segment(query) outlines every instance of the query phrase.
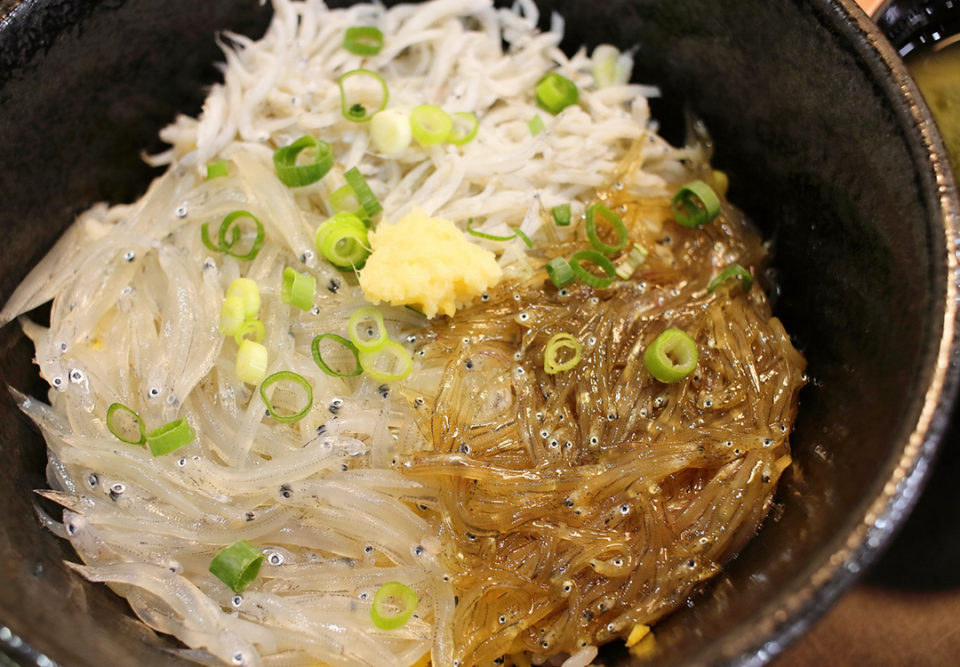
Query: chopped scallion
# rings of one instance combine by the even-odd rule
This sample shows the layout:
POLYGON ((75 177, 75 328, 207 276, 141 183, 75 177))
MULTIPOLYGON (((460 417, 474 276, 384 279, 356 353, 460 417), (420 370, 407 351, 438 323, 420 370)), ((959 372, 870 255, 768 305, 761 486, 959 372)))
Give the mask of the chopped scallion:
POLYGON ((242 345, 245 340, 248 340, 247 336, 253 335, 252 341, 258 343, 262 343, 265 338, 266 332, 265 327, 261 321, 257 319, 250 319, 245 321, 234 334, 234 338, 238 345, 242 345))
POLYGON ((617 277, 623 280, 628 280, 645 260, 649 252, 640 244, 634 244, 634 246, 630 251, 625 259, 617 265, 616 272, 617 277))
POLYGON ((344 177, 355 194, 358 201, 366 213, 371 218, 382 211, 382 206, 372 191, 357 167, 353 167, 344 173, 344 177))
POLYGON ((612 284, 616 273, 615 267, 609 259, 597 251, 589 250, 584 250, 576 253, 570 258, 569 263, 574 275, 585 284, 597 288, 607 288, 612 284), (581 266, 584 261, 590 262, 602 270, 606 275, 600 277, 581 266))
POLYGON ((721 204, 720 200, 712 188, 703 181, 695 180, 683 186, 672 199, 671 206, 674 218, 678 224, 687 227, 699 227, 715 219, 721 211, 721 204))
POLYGON ((657 337, 645 351, 644 358, 645 365, 652 376, 660 382, 669 383, 677 382, 687 376, 696 368, 698 360, 698 352, 696 343, 690 335, 679 329, 671 328, 666 330, 657 337))
POLYGON ((393 108, 381 111, 375 114, 371 120, 369 130, 370 137, 373 144, 381 153, 388 157, 397 155, 408 148, 413 138, 410 117, 406 112, 400 109, 393 108))
POLYGON ((356 216, 349 213, 338 213, 332 218, 324 222, 317 230, 315 241, 318 252, 335 266, 343 270, 352 269, 356 270, 363 267, 370 253, 366 225, 356 216))
POLYGON ((208 180, 227 176, 229 170, 227 161, 217 161, 206 164, 206 177, 208 180))
POLYGON ((352 188, 348 183, 335 190, 330 196, 330 205, 335 213, 356 213, 361 210, 360 205, 352 188))
POLYGON ((242 260, 252 260, 256 257, 263 245, 265 238, 264 228, 261 222, 248 211, 238 210, 227 215, 223 220, 218 231, 218 239, 219 245, 214 245, 209 238, 209 223, 204 222, 201 226, 201 239, 204 245, 212 251, 225 253, 242 260), (256 228, 256 235, 248 251, 244 253, 233 251, 233 247, 240 241, 242 234, 239 224, 233 226, 236 221, 247 218, 252 220, 256 228), (227 239, 228 229, 231 237, 227 239))
POLYGON ((383 316, 378 309, 371 307, 364 307, 355 311, 349 318, 347 328, 350 339, 360 352, 373 352, 380 349, 389 340, 383 316), (360 326, 365 323, 365 327, 360 326), (362 328, 364 333, 360 332, 362 328))
POLYGON ((353 377, 361 374, 363 371, 359 358, 359 350, 351 341, 336 334, 329 333, 316 336, 313 340, 311 346, 313 359, 318 366, 327 374, 336 377, 353 377), (320 344, 325 339, 329 339, 342 346, 348 350, 353 356, 355 363, 355 368, 347 372, 340 372, 331 367, 323 358, 320 349, 320 344))
POLYGON ((274 420, 283 423, 290 423, 298 421, 308 414, 313 404, 313 396, 312 387, 307 379, 293 371, 280 371, 270 375, 261 383, 259 391, 268 412, 274 420), (287 381, 299 385, 305 393, 305 401, 303 407, 298 412, 283 414, 278 411, 267 394, 267 389, 279 382, 287 381))
POLYGON ((569 226, 571 223, 571 207, 570 202, 552 207, 552 215, 556 225, 559 226, 569 226))
POLYGON ((576 84, 569 79, 555 72, 551 72, 542 77, 535 87, 536 102, 540 107, 553 114, 557 114, 567 107, 578 102, 579 94, 576 84))
POLYGON ((239 342, 239 348, 235 363, 235 373, 242 382, 254 385, 258 384, 265 376, 268 364, 268 351, 261 343, 248 339, 244 339, 239 342))
POLYGON ((365 69, 356 69, 345 73, 338 78, 338 85, 340 90, 342 115, 348 120, 355 122, 361 122, 369 120, 377 113, 385 109, 389 100, 389 91, 384 78, 375 72, 365 69), (368 102, 370 109, 358 100, 374 99, 374 102, 368 102), (352 89, 348 92, 347 83, 350 79, 355 79, 348 86, 352 89))
POLYGON ((582 351, 582 345, 572 334, 561 332, 552 336, 546 344, 544 354, 544 369, 547 374, 554 374, 574 368, 580 362, 582 351), (561 361, 561 355, 567 356, 561 361))
POLYGON ((379 382, 388 382, 401 381, 409 375, 412 369, 412 359, 409 353, 403 346, 392 340, 387 340, 384 344, 374 350, 366 351, 361 350, 359 357, 360 363, 365 373, 370 377, 379 382))
POLYGON ((417 107, 411 112, 410 121, 413 137, 423 146, 431 146, 447 141, 453 129, 453 119, 441 108, 434 105, 425 104, 417 107))
POLYGON ((370 613, 371 619, 375 626, 382 630, 392 630, 402 627, 412 616, 418 604, 418 598, 415 592, 407 585, 393 581, 385 584, 375 593, 370 613))
POLYGON ((108 408, 106 414, 106 425, 111 434, 123 443, 134 445, 143 445, 146 441, 144 424, 140 416, 130 408, 120 403, 112 403, 108 408))
POLYGON ((372 56, 378 54, 384 45, 384 35, 378 28, 371 26, 355 26, 347 29, 345 33, 343 46, 349 52, 355 55, 366 56, 372 56))
POLYGON ((708 293, 711 293, 726 281, 732 278, 736 279, 740 284, 744 292, 749 292, 752 287, 753 281, 753 276, 749 271, 739 264, 735 263, 727 267, 711 281, 708 287, 708 293))
POLYGON ((243 324, 245 320, 245 309, 243 301, 239 298, 235 297, 226 297, 221 307, 219 325, 220 332, 225 335, 234 336, 243 324))
POLYGON ((304 135, 289 145, 274 152, 273 159, 277 176, 282 183, 289 187, 300 187, 312 184, 323 178, 333 166, 334 161, 331 147, 328 143, 308 135, 304 135), (304 149, 314 149, 315 153, 313 160, 304 164, 297 164, 297 158, 304 149))
POLYGON ((603 204, 593 204, 586 209, 586 234, 592 245, 599 251, 607 255, 613 254, 620 251, 626 244, 628 240, 628 231, 621 218, 603 204), (617 243, 613 245, 606 244, 599 237, 596 226, 596 218, 598 214, 609 222, 617 236, 617 243))
POLYGON ((286 304, 290 304, 304 311, 309 311, 313 306, 313 298, 316 287, 316 279, 312 274, 300 273, 287 266, 283 272, 281 288, 281 301, 286 304))
POLYGON ((531 136, 536 136, 545 129, 544 123, 542 119, 538 113, 532 117, 528 122, 528 126, 531 136))
POLYGON ((168 454, 192 442, 195 437, 195 433, 185 418, 180 418, 157 428, 146 434, 146 443, 149 450, 154 457, 168 454))
POLYGON ((235 593, 242 593, 257 576, 264 558, 261 551, 245 540, 240 540, 221 550, 212 560, 209 567, 209 571, 224 583, 235 593))
POLYGON ((244 309, 243 313, 244 319, 257 318, 261 305, 261 298, 258 285, 254 280, 247 278, 239 278, 232 280, 225 294, 226 299, 236 298, 243 304, 244 309))
POLYGON ((561 257, 556 257, 549 261, 546 266, 547 274, 551 281, 557 288, 561 288, 572 282, 575 278, 573 270, 567 260, 561 257))
POLYGON ((452 128, 447 140, 450 143, 457 146, 465 145, 474 139, 478 133, 479 123, 477 116, 473 113, 469 112, 456 112, 451 115, 452 124, 452 128))

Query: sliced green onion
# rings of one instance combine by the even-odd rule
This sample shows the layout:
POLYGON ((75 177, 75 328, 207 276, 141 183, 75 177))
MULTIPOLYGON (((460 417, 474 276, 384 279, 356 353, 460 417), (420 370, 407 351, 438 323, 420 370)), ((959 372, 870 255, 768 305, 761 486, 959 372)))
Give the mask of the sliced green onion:
POLYGON ((257 317, 261 306, 261 298, 258 285, 254 280, 247 278, 237 278, 232 281, 228 287, 225 296, 228 299, 234 298, 239 300, 243 304, 244 310, 244 319, 248 319, 257 317))
POLYGON ((645 365, 652 376, 660 382, 669 383, 677 382, 691 373, 697 365, 698 359, 698 350, 694 339, 688 334, 680 329, 670 328, 659 335, 646 350, 644 356, 645 365))
POLYGON ((617 277, 623 280, 628 280, 636 270, 645 260, 649 252, 640 244, 634 244, 627 257, 617 265, 616 272, 617 277))
POLYGON ((212 560, 209 567, 209 571, 224 583, 235 593, 242 593, 257 576, 264 558, 263 553, 258 549, 245 540, 240 540, 221 550, 212 560))
POLYGON ((155 457, 168 454, 192 442, 195 438, 195 434, 185 417, 180 419, 170 422, 146 434, 146 444, 151 453, 155 457))
POLYGON ((243 324, 245 320, 245 307, 243 302, 240 298, 234 297, 226 297, 223 302, 220 313, 219 328, 221 333, 232 336, 236 334, 243 324))
POLYGON ((549 261, 546 266, 547 274, 551 281, 557 288, 561 288, 572 282, 575 278, 573 270, 567 260, 561 257, 556 257, 549 261))
POLYGON ((370 253, 368 239, 367 228, 357 216, 349 213, 338 213, 332 218, 323 223, 317 230, 315 241, 318 252, 335 266, 342 269, 359 269, 363 267, 370 253))
POLYGON ((268 351, 261 343, 245 339, 239 342, 239 348, 235 363, 235 373, 242 382, 254 385, 258 384, 265 376, 268 364, 268 351))
POLYGON ((336 377, 353 377, 361 374, 363 369, 360 363, 358 348, 349 340, 335 334, 328 333, 316 336, 312 342, 312 355, 315 362, 326 374, 336 377), (322 357, 319 346, 323 339, 330 339, 344 347, 353 355, 355 362, 355 368, 351 371, 342 373, 332 368, 322 357))
POLYGON ((739 282, 744 292, 749 292, 753 284, 753 277, 751 273, 741 265, 734 263, 727 267, 711 281, 708 287, 708 293, 712 293, 716 289, 723 283, 729 279, 734 278, 739 282))
POLYGON ((373 352, 381 348, 389 340, 382 313, 374 307, 365 307, 357 310, 350 316, 347 327, 349 336, 354 345, 362 352, 373 352), (361 336, 359 328, 360 324, 367 321, 372 322, 375 327, 376 332, 368 332, 369 336, 361 336))
POLYGON ((586 209, 586 230, 587 236, 594 248, 608 256, 622 250, 628 240, 628 231, 621 218, 603 204, 593 204, 586 209), (599 238, 596 227, 596 219, 597 213, 607 220, 613 228, 619 241, 614 245, 608 245, 599 238))
POLYGON ((576 253, 570 258, 569 263, 574 275, 583 283, 596 288, 607 288, 612 284, 616 273, 615 266, 608 258, 596 251, 590 250, 584 250, 576 253), (583 261, 589 261, 602 270, 607 275, 604 277, 598 276, 582 267, 583 261))
POLYGON ((569 226, 571 223, 571 207, 570 202, 552 207, 552 215, 556 225, 559 226, 569 226))
POLYGON ((277 176, 282 183, 289 187, 301 187, 317 182, 327 174, 332 167, 334 162, 331 148, 328 143, 308 135, 304 135, 289 145, 274 152, 273 159, 277 176), (302 151, 309 148, 315 149, 315 155, 313 161, 298 165, 297 158, 302 151))
POLYGON ((473 218, 469 218, 466 227, 467 233, 476 237, 492 241, 505 242, 513 240, 516 236, 516 233, 508 236, 488 234, 488 233, 477 231, 472 228, 474 222, 473 218))
POLYGON ((139 415, 128 407, 120 403, 112 403, 108 408, 106 414, 106 425, 111 434, 123 443, 135 445, 142 445, 146 440, 144 424, 139 415))
POLYGON ((335 190, 330 196, 330 205, 335 213, 341 213, 345 212, 354 213, 362 209, 352 187, 348 183, 335 190))
POLYGON ((223 220, 218 231, 218 239, 219 245, 214 245, 209 238, 209 223, 204 222, 201 226, 201 239, 204 245, 212 251, 225 253, 242 260, 251 260, 256 257, 263 245, 265 238, 264 228, 261 222, 248 211, 236 210, 227 215, 223 220), (249 250, 245 253, 234 252, 232 248, 240 239, 242 235, 239 225, 232 226, 234 222, 243 218, 250 218, 256 226, 256 236, 249 250), (230 240, 226 238, 228 229, 230 233, 230 240))
POLYGON ((580 362, 582 351, 582 345, 575 337, 568 333, 561 332, 552 336, 546 344, 544 354, 544 369, 547 374, 554 374, 574 368, 580 362), (560 354, 567 351, 570 355, 564 360, 560 362, 560 354))
POLYGON ((265 327, 261 321, 257 319, 250 319, 245 321, 237 330, 234 334, 234 338, 238 345, 242 345, 249 335, 253 336, 253 342, 262 343, 265 337, 265 327))
POLYGON ((382 211, 382 206, 372 191, 357 167, 353 167, 344 173, 344 177, 354 192, 360 204, 368 216, 373 217, 382 211))
POLYGON ((389 92, 385 80, 378 73, 365 69, 357 69, 345 73, 338 78, 338 85, 340 90, 342 115, 348 120, 355 122, 361 122, 369 120, 376 113, 386 108, 389 98, 389 92), (372 104, 373 110, 369 111, 362 103, 350 100, 351 97, 357 97, 357 95, 348 95, 345 85, 347 79, 359 77, 358 81, 362 83, 365 78, 375 81, 380 87, 380 99, 376 104, 372 104))
POLYGON ((207 180, 228 176, 228 161, 217 161, 206 164, 206 176, 207 180))
POLYGON ((538 113, 532 117, 528 122, 528 126, 531 136, 536 136, 545 129, 544 123, 542 119, 538 113))
POLYGON ((412 359, 409 353, 403 346, 392 340, 388 340, 381 346, 373 350, 360 352, 359 361, 365 373, 370 377, 379 382, 388 382, 401 381, 409 375, 412 369, 412 359))
POLYGON ((715 219, 721 211, 721 202, 712 188, 701 180, 695 180, 683 186, 672 199, 671 204, 674 218, 678 224, 687 227, 699 227, 715 219))
POLYGON ((292 305, 304 311, 309 311, 313 306, 313 298, 316 287, 316 278, 310 274, 300 273, 287 266, 283 272, 281 291, 281 302, 292 305))
POLYGON ((527 234, 518 227, 514 228, 515 236, 521 239, 528 248, 532 248, 534 244, 527 234))
POLYGON ((729 186, 729 177, 724 171, 716 170, 712 170, 712 177, 715 192, 721 197, 726 196, 729 186))
POLYGON ((406 112, 400 109, 393 108, 379 112, 373 116, 370 123, 369 132, 372 143, 382 153, 387 156, 395 156, 408 148, 413 138, 410 117, 406 112))
POLYGON ((535 87, 536 103, 542 108, 554 114, 558 114, 567 107, 578 102, 579 94, 576 84, 569 79, 555 72, 551 72, 542 77, 535 87))
POLYGON ((355 26, 347 29, 345 33, 343 45, 346 50, 354 55, 367 56, 372 56, 378 54, 384 45, 384 35, 380 30, 372 26, 355 26))
POLYGON ((312 388, 308 380, 293 371, 280 371, 270 375, 261 383, 259 391, 268 412, 274 420, 283 423, 292 423, 300 420, 311 410, 313 402, 312 388), (298 411, 291 414, 282 414, 277 411, 267 394, 267 389, 277 383, 287 381, 297 384, 302 387, 306 394, 305 405, 298 411))
POLYGON ((411 112, 410 121, 413 137, 423 146, 429 146, 439 144, 447 141, 453 129, 453 119, 441 108, 434 105, 425 104, 417 107, 411 112))
POLYGON ((613 46, 608 44, 599 44, 594 50, 591 56, 591 60, 594 79, 597 88, 603 88, 613 84, 616 76, 616 69, 617 61, 620 56, 620 50, 613 46))
POLYGON ((403 626, 411 618, 418 604, 418 597, 412 589, 404 584, 395 581, 384 584, 375 594, 370 613, 372 621, 376 627, 382 630, 392 630, 403 626))
POLYGON ((451 118, 452 122, 452 128, 447 140, 450 143, 457 146, 465 145, 474 139, 478 133, 479 123, 477 116, 473 113, 469 112, 457 112, 452 114, 451 118))

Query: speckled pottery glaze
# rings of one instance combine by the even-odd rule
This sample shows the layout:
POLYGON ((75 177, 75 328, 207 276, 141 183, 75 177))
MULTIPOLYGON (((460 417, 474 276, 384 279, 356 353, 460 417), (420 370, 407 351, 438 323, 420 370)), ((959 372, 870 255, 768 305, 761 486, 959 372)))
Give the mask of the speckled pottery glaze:
MULTIPOLYGON (((958 205, 954 183, 929 114, 900 61, 869 19, 849 0, 608 0, 602 2, 543 0, 544 19, 555 9, 567 17, 566 49, 602 41, 637 50, 635 80, 661 85, 665 98, 653 106, 668 136, 678 137, 684 104, 703 119, 716 140, 715 163, 731 175, 730 198, 751 216, 774 245, 775 259, 766 277, 777 297, 776 311, 808 358, 811 383, 804 391, 792 443, 795 462, 779 488, 777 506, 755 540, 683 608, 658 625, 656 664, 763 664, 803 631, 876 557, 911 508, 936 452, 957 388, 958 205)), ((141 149, 158 150, 157 131, 178 112, 197 113, 207 84, 217 79, 215 31, 228 28, 257 37, 269 21, 270 9, 249 0, 0 0, 0 221, 6 247, 0 267, 0 299, 5 299, 79 211, 100 200, 132 201, 155 173, 138 159, 141 149)), ((145 628, 107 587, 85 582, 64 567, 73 550, 39 524, 33 489, 44 487, 44 444, 5 392, 0 398, 0 507, 0 649, 24 665, 185 665, 169 651, 179 644, 145 628)), ((0 331, 0 371, 5 382, 40 397, 46 391, 31 363, 32 347, 14 325, 0 331)), ((602 650, 607 665, 630 663, 621 646, 611 645, 602 650)))

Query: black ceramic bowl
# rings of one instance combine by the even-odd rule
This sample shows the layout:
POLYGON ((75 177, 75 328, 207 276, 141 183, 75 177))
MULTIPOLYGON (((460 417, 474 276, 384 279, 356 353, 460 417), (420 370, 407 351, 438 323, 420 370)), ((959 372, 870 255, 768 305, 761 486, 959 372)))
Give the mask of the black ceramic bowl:
MULTIPOLYGON (((937 446, 956 386, 957 202, 939 139, 906 71, 868 19, 848 0, 608 0, 601 2, 547 0, 540 5, 567 15, 567 47, 604 41, 638 49, 636 78, 661 85, 671 100, 686 100, 716 136, 716 164, 731 173, 731 198, 753 217, 777 248, 773 267, 781 295, 775 308, 808 357, 812 383, 804 392, 793 445, 796 462, 780 487, 778 507, 759 535, 716 581, 656 630, 663 663, 763 663, 811 623, 874 558, 910 508, 937 446)), ((197 113, 207 83, 216 80, 214 31, 228 28, 259 36, 270 11, 249 0, 0 0, 0 216, 5 250, 0 268, 0 299, 4 299, 78 212, 97 200, 134 200, 154 174, 138 158, 141 148, 159 149, 155 132, 178 112, 197 113)), ((45 447, 5 394, 0 400, 0 564, 0 647, 25 663, 79 665, 159 665, 179 662, 165 651, 176 644, 135 622, 121 598, 68 572, 61 561, 74 557, 68 545, 46 532, 35 517, 33 489, 44 486, 45 447)), ((45 391, 30 363, 32 350, 13 325, 0 332, 0 368, 6 382, 37 395, 45 391)), ((668 131, 676 131, 679 104, 657 108, 668 131)))

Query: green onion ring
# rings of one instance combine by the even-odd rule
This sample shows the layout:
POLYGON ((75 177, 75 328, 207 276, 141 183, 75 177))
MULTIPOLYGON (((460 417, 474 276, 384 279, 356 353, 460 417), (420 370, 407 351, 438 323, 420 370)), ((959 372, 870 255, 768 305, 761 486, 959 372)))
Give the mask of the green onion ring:
POLYGON ((515 233, 509 236, 495 235, 475 230, 473 228, 474 218, 469 218, 467 222, 466 229, 467 233, 473 236, 491 241, 504 242, 510 241, 517 237, 515 233))
POLYGON ((330 196, 330 205, 335 213, 356 213, 362 209, 352 187, 348 183, 335 190, 330 196))
POLYGON ((447 138, 448 142, 454 145, 459 146, 465 145, 474 139, 478 133, 479 123, 477 116, 473 113, 469 112, 457 112, 452 114, 453 128, 447 138), (458 131, 458 120, 465 122, 467 130, 462 131, 458 131))
POLYGON ((269 414, 276 421, 283 423, 290 423, 298 421, 308 414, 312 407, 313 401, 313 392, 309 381, 302 376, 292 371, 280 371, 272 374, 263 380, 260 386, 259 392, 269 414), (278 413, 266 393, 267 389, 274 384, 285 380, 293 382, 301 386, 306 391, 306 399, 304 407, 296 413, 285 415, 278 413))
POLYGON ((708 287, 708 293, 711 293, 727 280, 733 278, 737 279, 744 292, 749 292, 753 284, 753 276, 749 271, 739 264, 735 263, 727 267, 711 281, 708 287))
POLYGON ((372 191, 357 167, 353 167, 344 173, 344 178, 353 191, 358 201, 368 216, 373 217, 382 211, 382 206, 372 191))
POLYGON ((669 383, 677 382, 687 376, 696 368, 698 360, 698 352, 696 343, 690 335, 680 329, 670 328, 659 335, 651 344, 644 353, 644 361, 647 369, 654 378, 660 382, 669 383))
POLYGON ((347 29, 345 33, 343 45, 346 50, 354 55, 367 56, 378 55, 384 44, 384 35, 378 28, 371 26, 355 26, 347 29))
POLYGON ((543 121, 539 114, 535 114, 528 122, 528 128, 530 132, 531 136, 535 137, 546 128, 543 121))
POLYGON ((572 334, 561 332, 552 336, 546 344, 544 352, 544 369, 547 374, 554 374, 572 369, 580 362, 582 351, 582 345, 572 334), (564 349, 573 351, 571 358, 564 362, 560 362, 556 359, 560 353, 564 349))
POLYGON ((695 180, 683 186, 672 199, 671 206, 674 218, 679 225, 692 228, 699 227, 715 219, 721 211, 721 203, 719 198, 711 187, 703 181, 695 180))
POLYGON ((549 278, 556 288, 561 288, 571 283, 576 278, 573 270, 567 260, 561 257, 557 257, 550 260, 545 267, 549 278))
POLYGON ((217 161, 206 164, 206 179, 209 180, 229 175, 228 174, 228 161, 217 161))
POLYGON ((336 377, 354 377, 360 375, 363 371, 359 357, 359 350, 351 341, 336 334, 326 333, 317 336, 313 339, 311 347, 313 358, 315 362, 326 374, 336 377), (355 369, 347 373, 341 373, 335 370, 326 363, 323 359, 319 347, 321 340, 328 338, 340 344, 353 354, 355 362, 355 369))
POLYGON ((318 252, 336 267, 343 270, 356 270, 363 267, 370 253, 367 230, 365 224, 357 216, 350 213, 338 213, 332 218, 326 221, 317 229, 315 241, 318 252))
POLYGON ((552 215, 556 225, 559 226, 569 226, 571 223, 571 205, 568 203, 567 203, 552 207, 552 215))
POLYGON ((576 277, 583 283, 596 288, 607 288, 612 284, 616 273, 615 266, 608 258, 596 251, 590 250, 584 250, 576 253, 570 258, 569 263, 576 277), (586 270, 582 265, 582 261, 590 261, 605 273, 607 277, 600 277, 586 270))
POLYGON ((555 72, 545 74, 537 84, 535 90, 535 94, 537 105, 553 114, 557 114, 567 107, 578 102, 579 94, 576 84, 569 79, 555 72))
POLYGON ((418 601, 416 593, 409 587, 399 582, 393 582, 385 583, 375 594, 370 613, 371 619, 375 626, 382 630, 392 630, 402 627, 411 617, 417 607, 418 601), (392 613, 386 608, 387 601, 391 598, 401 604, 398 612, 392 613))
POLYGON ((514 228, 515 236, 521 239, 528 248, 532 248, 534 244, 527 234, 522 231, 519 227, 514 228))
POLYGON ((434 105, 425 104, 417 107, 411 112, 410 121, 412 133, 415 139, 423 146, 429 146, 439 144, 447 141, 453 129, 453 122, 450 116, 441 108, 434 105))
POLYGON ((412 370, 412 358, 405 348, 394 340, 388 340, 376 350, 360 352, 359 361, 365 373, 376 381, 384 383, 404 380, 412 370), (378 362, 389 361, 386 357, 392 357, 396 370, 390 371, 378 367, 378 362))
POLYGON ((612 255, 624 248, 628 240, 628 232, 621 218, 603 204, 593 204, 586 209, 586 234, 592 245, 599 251, 607 255, 612 255), (609 245, 600 240, 596 227, 596 217, 597 213, 606 219, 613 228, 618 238, 617 245, 609 245))
POLYGON ((259 319, 249 319, 244 321, 238 330, 234 333, 234 339, 239 346, 245 340, 248 335, 253 335, 252 342, 262 343, 265 337, 265 327, 259 319))
POLYGON ((180 418, 157 428, 146 434, 146 442, 149 450, 154 457, 165 455, 171 453, 193 441, 195 437, 195 433, 185 418, 180 418))
POLYGON ((360 352, 375 352, 384 346, 389 339, 383 317, 379 310, 373 307, 364 307, 357 310, 350 316, 347 327, 349 338, 360 352), (367 339, 361 338, 358 326, 365 320, 372 320, 378 330, 374 338, 367 339))
POLYGON ((316 278, 310 274, 300 273, 290 267, 286 267, 283 272, 281 288, 281 301, 286 304, 290 304, 304 311, 309 311, 313 306, 313 298, 316 287, 316 278))
POLYGON ((389 91, 384 78, 375 72, 362 68, 346 72, 337 79, 341 97, 341 108, 343 117, 352 122, 366 122, 376 113, 386 108, 389 98, 389 91), (348 96, 344 84, 348 79, 357 76, 372 78, 379 83, 382 91, 382 97, 378 106, 370 113, 362 103, 348 103, 348 96))
POLYGON ((106 414, 106 426, 112 435, 122 442, 133 445, 141 445, 146 442, 145 427, 142 419, 136 412, 121 403, 116 402, 109 405, 106 414), (116 423, 116 414, 119 412, 123 415, 128 415, 136 420, 139 437, 137 440, 131 440, 124 437, 120 434, 121 428, 116 423))
POLYGON ((212 560, 209 567, 209 571, 224 583, 235 593, 242 593, 257 576, 264 558, 263 553, 258 549, 245 540, 240 540, 227 547, 223 548, 212 560))
POLYGON ((214 245, 209 238, 209 224, 205 222, 201 226, 201 240, 208 249, 215 252, 222 252, 242 260, 253 260, 259 253, 264 243, 265 235, 263 224, 250 212, 242 210, 236 210, 227 215, 223 220, 218 231, 218 237, 219 245, 214 245), (248 252, 242 254, 232 251, 233 246, 239 241, 242 235, 239 226, 232 226, 235 221, 242 218, 250 218, 256 226, 256 236, 248 252), (227 240, 227 230, 229 230, 231 239, 227 240))
POLYGON ((289 145, 274 152, 273 159, 277 176, 282 183, 289 187, 302 187, 317 182, 327 174, 334 164, 332 149, 328 143, 308 135, 304 135, 289 145), (316 153, 313 161, 302 165, 296 165, 298 155, 307 148, 314 148, 316 153))

